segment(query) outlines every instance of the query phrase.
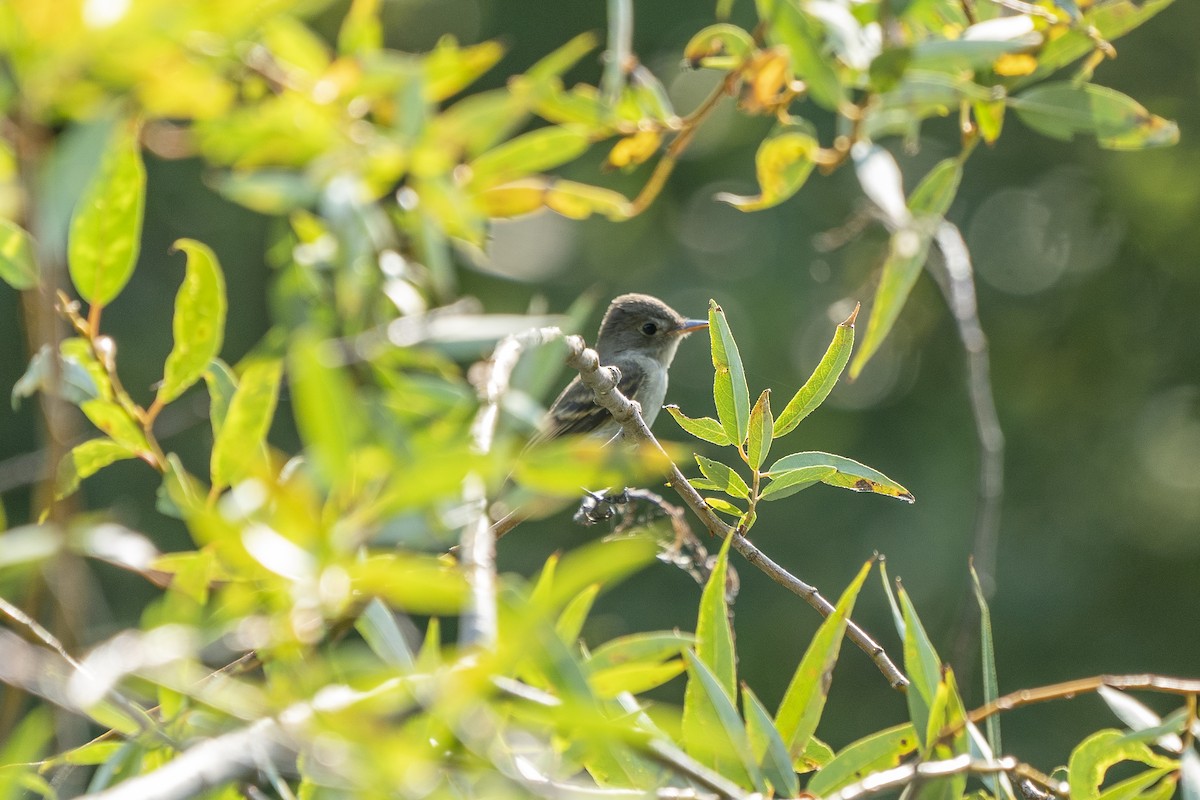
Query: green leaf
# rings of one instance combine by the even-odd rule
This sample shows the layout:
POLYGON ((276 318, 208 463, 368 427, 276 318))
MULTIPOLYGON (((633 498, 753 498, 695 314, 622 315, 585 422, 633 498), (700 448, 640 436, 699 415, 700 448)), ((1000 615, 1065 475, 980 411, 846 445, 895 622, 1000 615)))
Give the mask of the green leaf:
POLYGON ((696 641, 695 636, 677 631, 635 633, 614 639, 596 648, 586 662, 589 669, 600 670, 634 662, 657 663, 682 655, 683 651, 694 645, 696 641))
POLYGON ((96 399, 83 402, 80 407, 84 414, 96 427, 110 438, 127 449, 139 454, 151 452, 143 429, 132 420, 127 410, 114 401, 96 399))
POLYGON ((728 555, 732 539, 726 536, 702 593, 697 622, 695 651, 697 655, 712 672, 731 701, 736 700, 736 656, 727 600, 728 555))
POLYGON ((709 315, 709 326, 714 376, 714 399, 720 423, 731 443, 741 446, 746 440, 748 433, 748 423, 750 404, 747 384, 740 354, 722 309, 714 300, 710 300, 709 315))
POLYGON ((36 286, 39 278, 39 271, 33 254, 34 250, 30 236, 24 229, 9 220, 0 218, 0 278, 17 290, 27 290, 36 286))
POLYGON ((714 200, 727 203, 744 212, 755 211, 773 207, 792 197, 804 184, 815 166, 814 155, 820 148, 817 139, 809 133, 786 130, 763 139, 756 153, 756 174, 761 192, 755 196, 745 196, 724 192, 716 193, 714 200))
POLYGON ((741 519, 743 515, 743 511, 733 504, 719 498, 705 497, 706 504, 718 512, 741 519))
POLYGON ((80 481, 89 477, 105 467, 117 461, 136 457, 136 453, 112 440, 105 438, 96 438, 84 442, 72 449, 59 463, 56 481, 56 499, 60 499, 71 494, 78 488, 80 481))
POLYGON ((702 473, 721 491, 732 496, 744 499, 749 498, 750 491, 745 481, 730 467, 724 464, 698 455, 694 455, 702 473))
POLYGON ((757 472, 769 453, 774 434, 774 424, 770 407, 770 389, 765 389, 751 410, 748 429, 748 439, 747 452, 750 468, 757 472))
MULTIPOLYGON (((1099 800, 1134 800, 1138 798, 1142 800, 1147 800, 1147 796, 1143 793, 1160 780, 1173 772, 1170 768, 1147 769, 1132 777, 1114 784, 1100 793, 1099 800)), ((1171 791, 1165 796, 1169 797, 1174 794, 1174 784, 1172 780, 1171 791)))
POLYGON ((897 592, 905 624, 904 639, 904 655, 905 671, 911 682, 906 695, 911 720, 925 747, 929 746, 928 731, 932 707, 941 681, 941 661, 928 636, 906 591, 900 585, 897 592))
POLYGON ((340 485, 354 480, 355 472, 353 463, 356 447, 367 439, 367 413, 345 371, 336 367, 334 354, 329 347, 307 332, 297 336, 288 358, 289 382, 297 427, 317 471, 329 485, 340 485))
POLYGON ((1157 769, 1176 769, 1179 762, 1154 753, 1145 742, 1130 738, 1120 730, 1106 729, 1097 732, 1088 737, 1072 751, 1068 766, 1068 779, 1070 783, 1072 800, 1100 800, 1100 787, 1109 768, 1123 761, 1135 761, 1157 769))
POLYGON ((944 216, 955 196, 962 174, 961 161, 952 158, 941 161, 927 174, 913 191, 907 203, 908 212, 918 218, 917 225, 903 227, 893 232, 889 242, 889 250, 875 295, 862 346, 855 356, 850 369, 851 379, 856 378, 890 333, 926 262, 932 234, 938 221, 944 216))
POLYGON ((746 721, 746 728, 753 754, 759 763, 766 779, 774 789, 775 796, 794 797, 799 793, 799 783, 787 748, 766 709, 748 686, 742 685, 742 706, 746 721))
MULTIPOLYGON (((988 603, 972 560, 968 564, 975 596, 980 610, 980 632, 983 702, 987 706, 998 698, 999 694, 992 627, 988 603)), ((988 744, 993 753, 1002 753, 999 715, 993 714, 985 720, 988 744)))
POLYGON ((1069 140, 1079 133, 1093 134, 1101 147, 1119 150, 1133 150, 1176 144, 1180 138, 1177 123, 1154 115, 1130 97, 1112 89, 1088 83, 1057 82, 1042 84, 1009 99, 1008 103, 1025 123, 1038 132, 1055 139, 1069 140))
POLYGON ((280 360, 254 360, 242 373, 238 388, 231 401, 225 421, 214 442, 210 462, 211 478, 214 486, 225 487, 233 485, 245 478, 261 458, 266 435, 274 415, 282 369, 280 360))
POLYGON ((406 670, 412 669, 415 661, 414 655, 392 611, 377 597, 372 597, 355 622, 355 628, 372 651, 388 666, 406 670))
POLYGON ((831 747, 814 735, 810 740, 803 753, 793 759, 792 765, 795 772, 803 774, 815 771, 823 768, 832 761, 835 755, 831 747))
POLYGON ((468 587, 462 571, 439 561, 434 557, 409 553, 390 553, 370 556, 344 565, 354 590, 366 595, 374 595, 407 612, 429 615, 440 615, 460 612, 467 599, 468 587))
POLYGON ((789 455, 778 460, 769 468, 768 473, 773 479, 777 474, 804 467, 817 466, 833 467, 837 472, 820 480, 829 485, 861 492, 872 492, 894 497, 909 502, 914 502, 913 495, 905 488, 881 473, 856 461, 842 456, 816 451, 807 451, 789 455))
POLYGON ((488 186, 543 172, 572 160, 586 152, 591 140, 584 129, 564 126, 548 126, 513 138, 482 154, 470 163, 472 179, 476 186, 488 186))
POLYGON ((176 297, 173 324, 174 345, 165 363, 164 378, 157 393, 156 401, 162 405, 171 402, 202 377, 211 362, 219 353, 223 341, 226 312, 226 295, 224 278, 219 263, 210 248, 199 242, 188 239, 181 239, 175 242, 175 247, 186 252, 187 260, 185 277, 176 297))
POLYGON ((613 190, 569 180, 551 180, 544 193, 543 201, 546 207, 567 218, 580 220, 588 218, 593 214, 599 214, 610 220, 617 221, 628 219, 633 215, 632 204, 624 195, 613 190))
POLYGON ((692 706, 696 709, 689 719, 685 709, 684 731, 688 754, 700 762, 715 769, 724 776, 743 786, 766 793, 765 780, 754 756, 742 721, 725 687, 702 660, 690 650, 685 652, 688 676, 688 693, 696 697, 692 706))
POLYGON ((373 53, 379 50, 383 43, 383 34, 379 14, 381 0, 353 0, 338 32, 337 43, 339 53, 346 55, 357 55, 373 53))
POLYGON ((237 388, 237 377, 231 368, 223 361, 215 358, 208 366, 204 374, 204 378, 207 386, 210 400, 209 407, 210 424, 214 438, 218 435, 227 415, 229 406, 237 388))
POLYGON ((760 499, 764 501, 770 501, 782 499, 793 495, 819 482, 825 481, 836 475, 837 467, 826 465, 814 465, 784 471, 777 473, 769 474, 770 482, 760 494, 760 499))
POLYGON ((1092 36, 1109 41, 1120 37, 1139 26, 1171 4, 1174 0, 1109 0, 1109 2, 1092 4, 1079 20, 1061 35, 1051 39, 1045 43, 1038 55, 1038 68, 1033 74, 1022 79, 1021 83, 1032 83, 1045 77, 1072 62, 1095 51, 1096 43, 1092 36))
POLYGON ((744 29, 728 23, 719 23, 705 28, 695 34, 684 48, 684 59, 693 67, 709 67, 719 69, 727 69, 738 64, 755 50, 754 38, 744 29))
POLYGON ((666 405, 664 407, 681 427, 688 433, 701 440, 722 446, 730 445, 731 441, 718 421, 708 417, 696 419, 690 418, 683 414, 677 405, 666 405))
POLYGON ((776 421, 774 432, 776 438, 783 436, 795 429, 801 421, 824 402, 836 384, 850 357, 854 340, 854 325, 859 309, 857 304, 848 318, 837 326, 832 340, 825 353, 809 378, 788 403, 776 421))
POLYGON ((805 652, 785 692, 776 717, 776 726, 789 752, 794 756, 804 752, 819 723, 827 699, 833 669, 837 661, 845 631, 862 585, 873 564, 873 560, 865 563, 838 600, 834 610, 822 623, 805 652))
POLYGON ((820 23, 800 8, 798 4, 784 0, 757 0, 759 18, 766 24, 769 42, 787 45, 795 74, 806 82, 813 100, 819 105, 830 111, 839 109, 845 101, 845 91, 841 84, 832 59, 824 52, 825 33, 820 23))
POLYGON ((601 587, 597 584, 593 584, 580 592, 568 603, 560 614, 555 625, 556 631, 563 642, 569 645, 573 645, 579 637, 583 626, 601 587))
MULTIPOLYGON (((922 759, 928 761, 942 761, 970 753, 966 728, 966 713, 951 669, 947 666, 937 688, 931 707, 922 759), (940 732, 950 727, 956 728, 956 732, 947 738, 939 738, 940 732)), ((967 783, 967 774, 962 772, 942 778, 920 782, 914 796, 914 800, 961 800, 967 783)))
POLYGON ((54 721, 49 707, 39 706, 25 714, 9 733, 0 747, 0 779, 0 800, 17 800, 28 796, 23 790, 24 786, 23 779, 27 774, 36 774, 36 769, 33 765, 52 742, 54 734, 54 721))
POLYGON ((824 797, 862 779, 863 777, 898 765, 918 748, 918 739, 911 723, 905 723, 867 736, 849 745, 841 751, 813 777, 805 789, 814 796, 824 797))
POLYGON ((590 674, 588 680, 594 692, 602 698, 614 698, 623 693, 636 695, 658 687, 673 679, 685 671, 685 665, 682 660, 676 659, 667 662, 654 664, 642 663, 624 664, 596 671, 590 674))
POLYGON ((145 198, 145 173, 138 142, 139 126, 123 123, 109 145, 96 176, 84 192, 72 218, 68 246, 68 261, 71 280, 80 296, 91 305, 104 307, 117 296, 131 277, 139 253, 145 198))

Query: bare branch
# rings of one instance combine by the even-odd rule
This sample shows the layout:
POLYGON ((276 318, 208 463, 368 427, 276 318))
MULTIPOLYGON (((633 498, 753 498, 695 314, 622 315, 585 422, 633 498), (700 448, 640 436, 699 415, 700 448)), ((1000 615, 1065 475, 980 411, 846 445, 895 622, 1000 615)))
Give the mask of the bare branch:
POLYGON ((919 780, 946 777, 965 773, 990 774, 1015 771, 1019 765, 1013 757, 1003 757, 994 761, 972 759, 967 753, 950 759, 906 764, 871 774, 862 780, 826 796, 823 800, 853 800, 911 784, 919 780))

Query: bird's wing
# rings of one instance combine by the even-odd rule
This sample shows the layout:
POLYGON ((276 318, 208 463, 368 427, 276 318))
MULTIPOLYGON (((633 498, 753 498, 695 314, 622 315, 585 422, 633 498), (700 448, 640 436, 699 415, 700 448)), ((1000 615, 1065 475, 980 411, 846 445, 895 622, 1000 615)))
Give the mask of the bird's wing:
MULTIPOLYGON (((595 403, 593 393, 577 376, 556 399, 548 413, 541 429, 532 440, 531 444, 545 441, 566 435, 576 435, 594 433, 613 418, 608 411, 595 403)), ((621 375, 616 388, 627 398, 634 400, 645 383, 645 372, 638 364, 632 362, 621 366, 621 375)))

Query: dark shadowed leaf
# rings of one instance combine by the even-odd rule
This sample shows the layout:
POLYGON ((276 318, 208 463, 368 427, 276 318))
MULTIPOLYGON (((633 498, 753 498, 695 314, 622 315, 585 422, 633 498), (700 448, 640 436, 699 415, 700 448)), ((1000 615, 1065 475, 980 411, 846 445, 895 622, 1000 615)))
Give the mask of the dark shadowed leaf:
POLYGON ((1115 90, 1093 84, 1059 82, 1040 85, 1009 99, 1009 105, 1028 126, 1051 138, 1069 140, 1079 133, 1093 134, 1101 146, 1109 149, 1130 150, 1175 144, 1179 138, 1178 126, 1173 122, 1152 114, 1135 100, 1115 90))

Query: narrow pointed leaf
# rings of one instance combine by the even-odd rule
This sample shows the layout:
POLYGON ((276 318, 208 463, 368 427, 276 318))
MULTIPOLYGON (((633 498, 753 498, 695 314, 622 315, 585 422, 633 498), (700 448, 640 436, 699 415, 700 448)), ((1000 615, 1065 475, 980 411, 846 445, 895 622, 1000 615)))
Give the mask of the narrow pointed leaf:
POLYGON ((241 375, 238 388, 230 404, 226 418, 214 442, 210 463, 212 484, 219 487, 231 486, 247 476, 255 463, 261 458, 266 435, 272 421, 277 400, 282 367, 278 360, 261 360, 250 364, 241 375))
POLYGON ((100 437, 83 442, 72 449, 59 463, 56 482, 56 498, 61 498, 71 494, 78 488, 80 481, 89 477, 105 467, 117 461, 136 457, 136 453, 123 445, 107 438, 100 437))
POLYGON ((697 696, 695 703, 699 710, 688 721, 685 717, 684 728, 688 754, 701 763, 713 768, 726 777, 745 787, 766 793, 765 780, 752 752, 742 721, 725 688, 704 662, 690 650, 686 652, 689 691, 697 696))
POLYGON ((828 480, 838 472, 836 467, 825 465, 813 465, 770 474, 770 481, 760 494, 760 499, 764 501, 772 501, 782 499, 793 495, 820 482, 828 480))
POLYGON ((847 625, 859 592, 874 562, 868 560, 840 597, 833 612, 824 620, 809 645, 794 674, 781 702, 776 718, 776 726, 790 753, 794 756, 804 751, 820 720, 828 695, 833 669, 836 664, 847 625))
MULTIPOLYGON (((1100 793, 1098 800, 1150 800, 1145 792, 1171 772, 1169 768, 1147 769, 1132 777, 1114 784, 1100 793)), ((1174 794, 1173 787, 1167 795, 1168 798, 1174 794)))
POLYGON ((836 472, 821 481, 829 485, 861 492, 872 492, 894 497, 913 503, 913 495, 904 487, 876 470, 846 457, 817 451, 807 451, 789 455, 778 460, 768 469, 768 474, 772 476, 791 470, 818 465, 835 468, 836 472))
POLYGON ((414 666, 415 657, 392 611, 378 597, 370 599, 363 611, 355 621, 355 628, 363 638, 369 648, 388 666, 406 670, 410 670, 414 666))
POLYGON ((18 225, 6 219, 0 218, 0 279, 18 290, 29 290, 38 284, 38 270, 34 256, 34 250, 29 234, 18 225))
POLYGON ((714 399, 721 425, 730 441, 739 446, 746 441, 750 406, 748 389, 743 366, 738 350, 722 308, 710 299, 709 316, 709 327, 714 371, 714 399))
POLYGON ((746 721, 747 732, 754 757, 759 763, 765 778, 773 788, 776 796, 793 797, 799 792, 799 783, 787 748, 774 725, 769 713, 749 687, 743 685, 742 696, 742 706, 746 721))
POLYGON ((705 500, 706 504, 718 512, 740 519, 743 515, 743 511, 735 505, 720 498, 706 497, 705 500))
POLYGON ((574 645, 578 639, 587 616, 600 589, 600 584, 593 584, 582 591, 566 605, 556 621, 555 628, 560 638, 568 645, 574 645))
POLYGON ((333 357, 327 346, 310 335, 301 335, 292 349, 288 361, 289 378, 297 427, 319 473, 331 486, 354 479, 353 457, 356 447, 367 438, 366 423, 368 416, 345 372, 332 363, 333 357))
POLYGON ((1069 140, 1079 133, 1093 134, 1102 148, 1130 150, 1175 144, 1180 139, 1177 123, 1154 115, 1133 99, 1115 90, 1089 83, 1054 82, 1039 85, 1009 99, 1009 105, 1025 123, 1038 132, 1055 139, 1069 140))
POLYGON ((732 496, 745 499, 749 497, 749 488, 743 478, 730 467, 724 464, 698 455, 694 455, 702 473, 707 478, 720 490, 732 496))
POLYGON ((684 650, 695 645, 697 639, 692 635, 676 631, 662 631, 632 634, 614 639, 596 648, 586 662, 589 669, 603 669, 633 662, 644 662, 657 663, 675 657, 681 657, 684 650))
POLYGON ((859 309, 858 304, 848 318, 837 326, 831 343, 810 377, 792 398, 776 420, 774 434, 776 438, 783 436, 795 429, 802 420, 823 403, 836 384, 850 357, 854 340, 854 325, 859 309))
POLYGON ((899 585, 897 593, 905 624, 904 653, 905 671, 911 683, 906 695, 911 721, 921 737, 922 745, 928 745, 927 734, 931 712, 941 679, 941 661, 928 636, 906 591, 899 585))
POLYGON ((685 671, 685 665, 681 658, 662 663, 637 663, 625 664, 596 671, 589 675, 589 681, 594 692, 602 698, 610 699, 625 693, 637 695, 658 687, 672 680, 685 671))
POLYGON ((905 723, 894 727, 872 734, 849 745, 841 751, 813 777, 806 788, 808 793, 819 797, 823 797, 860 780, 867 775, 897 766, 918 748, 918 739, 911 723, 905 723))
POLYGON ((205 244, 189 239, 179 239, 174 246, 187 254, 186 275, 176 297, 173 324, 174 345, 166 361, 163 381, 157 393, 157 400, 163 404, 171 402, 202 377, 212 360, 219 354, 223 341, 227 303, 224 277, 215 255, 205 244))
MULTIPOLYGON (((999 696, 993 636, 989 606, 973 562, 970 562, 969 568, 975 595, 980 611, 980 633, 983 701, 985 705, 994 702, 999 696)), ((999 715, 992 714, 985 722, 988 744, 993 753, 1002 753, 999 715)))
POLYGON ((681 427, 689 434, 704 441, 723 446, 728 446, 731 442, 718 421, 709 417, 695 419, 687 417, 676 405, 668 405, 664 407, 681 427))
MULTIPOLYGON (((938 685, 930 711, 925 747, 921 755, 924 760, 939 761, 969 754, 968 736, 965 729, 966 717, 965 710, 951 669, 947 667, 938 685), (947 738, 939 738, 940 731, 951 727, 956 728, 956 732, 947 738)), ((954 775, 920 782, 914 794, 914 800, 961 800, 967 781, 965 772, 954 775)))
POLYGON ((728 556, 731 540, 728 536, 722 546, 702 594, 697 622, 695 651, 697 655, 709 668, 732 702, 736 697, 736 660, 727 597, 728 556))
POLYGON ((137 126, 121 124, 104 155, 98 173, 82 196, 72 218, 68 246, 68 261, 71 280, 80 296, 91 305, 104 306, 111 302, 125 286, 133 272, 139 251, 145 200, 145 172, 138 144, 137 126))
POLYGON ((223 424, 230 404, 237 388, 237 377, 231 368, 223 361, 215 358, 209 365, 204 374, 204 378, 208 389, 209 397, 209 408, 210 424, 214 438, 218 435, 223 424))
POLYGON ((572 160, 585 152, 589 144, 589 136, 583 128, 549 126, 515 137, 480 155, 470 165, 472 177, 477 186, 489 186, 543 172, 572 160))
POLYGON ((773 437, 774 423, 770 407, 770 390, 766 389, 760 396, 751 411, 749 423, 747 453, 751 469, 757 472, 769 453, 773 437))

